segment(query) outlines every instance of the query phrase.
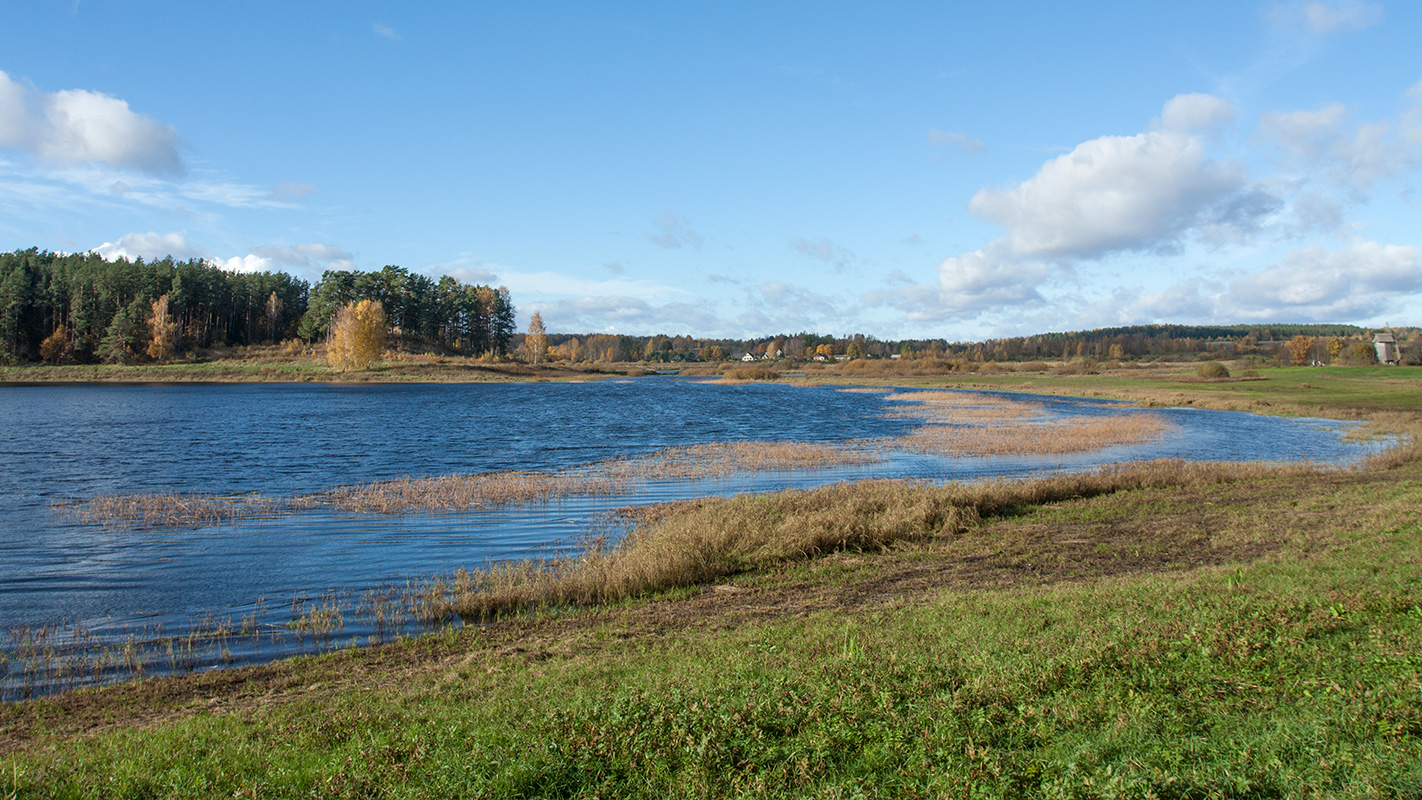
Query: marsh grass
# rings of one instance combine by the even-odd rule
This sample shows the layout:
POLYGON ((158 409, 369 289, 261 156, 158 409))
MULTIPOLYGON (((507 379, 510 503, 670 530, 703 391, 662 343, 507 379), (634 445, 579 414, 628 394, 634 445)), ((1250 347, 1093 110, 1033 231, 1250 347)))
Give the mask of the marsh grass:
POLYGON ((813 443, 777 441, 746 441, 742 442, 723 442, 673 447, 660 450, 642 457, 604 462, 593 465, 590 469, 591 474, 615 481, 638 479, 676 479, 683 480, 725 476, 739 472, 809 470, 838 466, 867 464, 879 460, 879 456, 862 448, 813 443))
POLYGON ((1023 480, 937 486, 908 481, 872 480, 809 489, 664 505, 640 517, 641 522, 613 547, 591 550, 576 558, 502 564, 470 574, 466 590, 442 592, 448 612, 466 619, 482 620, 542 607, 592 605, 680 587, 703 584, 746 571, 765 569, 843 551, 878 551, 934 537, 963 535, 982 520, 1051 502, 1150 487, 1236 482, 1254 477, 1315 474, 1315 467, 1238 463, 1207 463, 1170 460, 1110 467, 1093 472, 1023 480))
POLYGON ((83 523, 125 528, 196 527, 229 523, 239 520, 263 519, 279 516, 286 511, 285 504, 279 499, 255 495, 222 496, 216 495, 162 493, 145 495, 103 495, 79 502, 57 503, 52 507, 55 511, 83 523))
POLYGON ((923 425, 886 445, 911 451, 948 457, 1062 454, 1097 450, 1112 446, 1160 440, 1175 427, 1155 413, 1131 410, 1097 416, 1050 416, 1042 403, 979 393, 920 391, 895 393, 886 399, 904 404, 889 414, 923 420, 923 425))
POLYGON ((459 512, 488 507, 539 503, 565 497, 609 495, 623 487, 612 477, 561 473, 501 472, 420 478, 408 478, 338 487, 322 492, 283 497, 252 495, 230 496, 167 494, 139 495, 102 495, 88 500, 55 503, 51 510, 84 523, 100 524, 108 528, 150 528, 199 527, 282 517, 297 513, 322 510, 347 513, 403 514, 425 512, 459 512))
POLYGON ((493 506, 531 504, 565 497, 607 495, 620 488, 615 481, 605 477, 533 472, 498 472, 425 478, 407 478, 337 488, 323 493, 297 496, 289 502, 294 510, 327 509, 350 513, 374 513, 393 514, 433 511, 453 512, 493 506))

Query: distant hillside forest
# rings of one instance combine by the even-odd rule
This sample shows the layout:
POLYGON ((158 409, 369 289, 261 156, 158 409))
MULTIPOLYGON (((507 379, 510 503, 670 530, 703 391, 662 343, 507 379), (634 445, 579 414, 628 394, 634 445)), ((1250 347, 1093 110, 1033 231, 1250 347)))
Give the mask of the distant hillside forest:
MULTIPOLYGON (((1160 360, 1247 356, 1294 360, 1285 343, 1304 336, 1318 352, 1311 360, 1365 362, 1373 358, 1370 330, 1339 323, 1215 326, 1147 325, 996 339, 979 342, 952 342, 940 339, 882 340, 860 334, 841 337, 804 333, 747 339, 722 339, 659 335, 652 336, 547 334, 544 358, 549 361, 588 362, 646 361, 651 362, 684 362, 759 359, 867 358, 936 359, 968 363, 1091 360, 1160 360)), ((1397 329, 1404 355, 1422 364, 1422 338, 1415 329, 1397 329)), ((528 352, 527 336, 515 336, 515 352, 528 352)))
POLYGON ((397 343, 412 347, 429 346, 466 354, 508 354, 514 333, 514 310, 507 289, 465 284, 446 276, 437 281, 392 265, 377 272, 327 271, 315 286, 282 272, 230 273, 202 261, 105 259, 93 253, 64 255, 32 249, 0 254, 0 363, 51 362, 134 363, 216 346, 276 343, 298 337, 309 342, 325 336, 335 311, 344 304, 368 299, 381 301, 397 343), (161 353, 149 352, 165 335, 168 345, 161 353))

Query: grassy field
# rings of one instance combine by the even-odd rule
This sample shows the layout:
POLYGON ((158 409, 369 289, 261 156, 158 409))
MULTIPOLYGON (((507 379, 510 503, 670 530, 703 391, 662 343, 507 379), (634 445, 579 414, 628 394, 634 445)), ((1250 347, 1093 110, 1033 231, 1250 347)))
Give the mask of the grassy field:
MULTIPOLYGON (((1272 414, 1343 416, 1356 417, 1386 411, 1416 412, 1422 405, 1422 367, 1296 367, 1255 369, 1254 376, 1211 380, 1197 377, 1194 364, 1173 364, 1141 369, 1108 370, 1098 374, 966 373, 907 379, 887 378, 903 385, 980 389, 1122 399, 1162 406, 1194 406, 1272 414)), ((845 378, 837 381, 857 381, 863 378, 845 378)))
MULTIPOLYGON (((560 574, 563 590, 521 595, 518 581, 484 588, 516 599, 501 606, 467 596, 466 614, 504 610, 493 623, 376 647, 249 668, 146 681, 0 706, 0 797, 782 797, 1422 797, 1422 459, 1415 444, 1359 470, 1156 464, 1095 475, 943 488, 884 482, 656 508, 626 547, 597 553, 560 574)), ((1265 370, 1263 382, 1197 383, 1147 375, 937 377, 916 383, 1119 396, 1150 403, 1187 390, 1197 405, 1267 402, 1266 410, 1375 416, 1395 426, 1416 426, 1419 370, 1265 370)))

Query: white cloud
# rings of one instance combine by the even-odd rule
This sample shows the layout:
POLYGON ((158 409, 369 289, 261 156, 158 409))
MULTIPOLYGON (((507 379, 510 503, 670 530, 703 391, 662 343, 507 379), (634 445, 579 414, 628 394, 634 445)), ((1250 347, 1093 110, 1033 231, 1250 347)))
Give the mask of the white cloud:
POLYGON ((1032 258, 1094 258, 1120 251, 1161 251, 1176 248, 1183 236, 1208 215, 1211 208, 1246 188, 1247 175, 1239 165, 1211 160, 1197 137, 1163 129, 1130 136, 1108 136, 1085 142, 1071 152, 1046 163, 1035 176, 1014 187, 999 190, 981 189, 968 205, 972 214, 1005 227, 1012 254, 1032 258))
POLYGON ((1303 8, 1303 14, 1311 32, 1318 34, 1325 34, 1344 29, 1360 30, 1376 24, 1382 20, 1383 8, 1379 3, 1347 2, 1340 4, 1329 4, 1321 2, 1309 2, 1303 8))
POLYGON ((1416 247, 1360 242, 1339 251, 1316 246, 1294 249, 1273 265, 1226 283, 1197 277, 1187 278, 1159 291, 1122 288, 1070 315, 1068 326, 1087 327, 1154 322, 1173 323, 1308 322, 1365 321, 1415 304, 1422 289, 1422 252, 1416 247))
POLYGON ((1422 142, 1422 92, 1420 83, 1405 94, 1413 105, 1393 125, 1387 122, 1365 123, 1350 131, 1346 107, 1340 103, 1332 103, 1315 110, 1273 111, 1260 116, 1260 133, 1273 142, 1282 153, 1285 166, 1307 175, 1321 175, 1327 179, 1365 194, 1376 182, 1403 175, 1416 166, 1422 142))
POLYGON ((1165 130, 1187 133, 1210 132, 1232 124, 1236 116, 1236 109, 1232 104, 1221 98, 1201 93, 1180 94, 1166 102, 1157 126, 1165 130))
POLYGON ((987 149, 983 142, 961 133, 941 130, 937 128, 930 128, 927 138, 929 144, 953 146, 969 152, 982 152, 987 149))
POLYGON ((251 254, 223 259, 208 259, 208 263, 216 267, 230 272, 253 273, 277 271, 279 266, 270 259, 251 254))
POLYGON ((663 248, 674 249, 685 247, 700 249, 704 242, 703 237, 690 227, 689 222, 685 219, 669 213, 663 213, 654 219, 653 224, 661 233, 648 233, 648 239, 663 248))
POLYGON ((346 268, 353 261, 353 255, 336 246, 318 242, 283 246, 257 246, 250 248, 250 253, 272 263, 289 266, 314 269, 319 268, 324 264, 326 268, 339 269, 346 268))
POLYGON ((116 242, 106 242, 91 250, 109 261, 120 258, 152 260, 170 256, 179 261, 209 258, 209 253, 204 247, 188 242, 183 232, 156 233, 151 231, 146 233, 131 233, 123 235, 116 242))
POLYGON ((1412 246, 1383 245, 1375 242, 1361 242, 1344 250, 1330 251, 1318 245, 1293 251, 1278 263, 1258 272, 1235 281, 1229 287, 1231 302, 1243 316, 1254 318, 1324 320, 1354 320, 1382 314, 1404 297, 1422 292, 1422 251, 1412 246))
POLYGON ((372 24, 372 30, 378 35, 384 38, 394 41, 399 41, 401 38, 400 34, 392 28, 384 24, 376 22, 372 24))
POLYGON ((1007 306, 1037 305, 1044 301, 1037 288, 1051 276, 1045 264, 1013 260, 998 242, 985 248, 945 260, 938 268, 940 302, 943 307, 961 315, 974 316, 985 311, 1000 309, 1007 306))
POLYGON ((22 150, 46 162, 60 164, 97 163, 159 175, 180 175, 186 170, 178 150, 181 143, 174 128, 132 111, 126 101, 105 94, 77 89, 46 93, 21 85, 0 70, 0 145, 22 150))

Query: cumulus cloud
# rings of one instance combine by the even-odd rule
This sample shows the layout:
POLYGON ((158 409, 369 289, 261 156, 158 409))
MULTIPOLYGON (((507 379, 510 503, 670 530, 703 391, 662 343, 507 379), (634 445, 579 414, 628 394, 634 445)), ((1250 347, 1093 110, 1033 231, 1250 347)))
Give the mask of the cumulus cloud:
POLYGON ((279 266, 271 259, 252 254, 223 259, 219 258, 208 259, 208 263, 220 269, 231 272, 254 273, 277 271, 279 266))
POLYGON ((941 130, 937 128, 930 128, 927 138, 928 143, 941 146, 952 146, 970 152, 982 152, 987 149, 983 142, 961 133, 941 130))
POLYGON ((1233 282, 1229 288, 1232 301, 1244 315, 1255 318, 1329 320, 1366 318, 1383 313, 1405 296, 1422 292, 1422 252, 1417 247, 1361 242, 1343 250, 1330 251, 1320 246, 1313 246, 1292 251, 1277 264, 1233 282))
POLYGON ((687 247, 698 249, 703 245, 704 241, 703 237, 690 227, 689 222, 685 219, 669 213, 659 214, 652 222, 659 232, 648 234, 649 240, 662 247, 672 249, 687 247))
POLYGON ((1211 214, 1211 210, 1246 188, 1247 176, 1241 165, 1211 160, 1198 137, 1173 130, 1158 130, 1131 136, 1108 136, 1088 141, 1044 165, 1035 176, 1011 188, 979 190, 968 206, 975 216, 1002 225, 1014 256, 1053 259, 1094 258, 1120 251, 1166 251, 1177 248, 1184 235, 1211 214))
POLYGON ((258 246, 250 248, 247 254, 223 258, 214 256, 205 246, 188 241, 184 232, 148 233, 127 233, 114 242, 106 242, 91 251, 111 260, 119 258, 152 260, 170 256, 177 260, 200 259, 223 270, 241 272, 290 271, 294 270, 315 273, 323 269, 354 269, 351 254, 336 246, 322 243, 308 243, 286 246, 258 246))
POLYGON ((329 268, 337 269, 344 268, 352 262, 353 256, 338 246, 318 242, 283 246, 257 246, 250 248, 251 254, 277 264, 294 267, 315 269, 325 265, 329 268), (343 266, 334 266, 329 262, 335 262, 343 266))
POLYGON ((1148 322, 1198 323, 1277 322, 1329 322, 1375 318, 1415 303, 1422 290, 1422 252, 1417 247, 1388 245, 1365 241, 1337 251, 1315 246, 1293 249, 1275 264, 1227 282, 1191 277, 1157 291, 1121 288, 1085 308, 1070 320, 1077 328, 1148 322))
POLYGON ((149 260, 159 259, 170 256, 179 261, 208 258, 210 254, 204 247, 189 242, 183 232, 156 233, 151 231, 146 233, 131 233, 123 235, 113 242, 105 242, 91 250, 109 261, 123 258, 131 260, 142 258, 149 260))
POLYGON ((1211 132, 1234 123, 1236 112, 1234 105, 1219 97, 1202 93, 1179 94, 1167 102, 1158 121, 1158 127, 1165 130, 1188 133, 1211 132))
POLYGON ((45 162, 60 164, 96 163, 158 175, 172 176, 185 173, 185 166, 179 152, 181 141, 173 128, 132 110, 126 101, 101 93, 77 89, 47 93, 22 85, 0 70, 0 146, 21 150, 45 162))
POLYGON ((938 281, 942 307, 961 314, 972 315, 1009 306, 1037 305, 1044 301, 1037 288, 1051 276, 1045 264, 1011 258, 999 242, 985 248, 945 260, 938 268, 938 281))

